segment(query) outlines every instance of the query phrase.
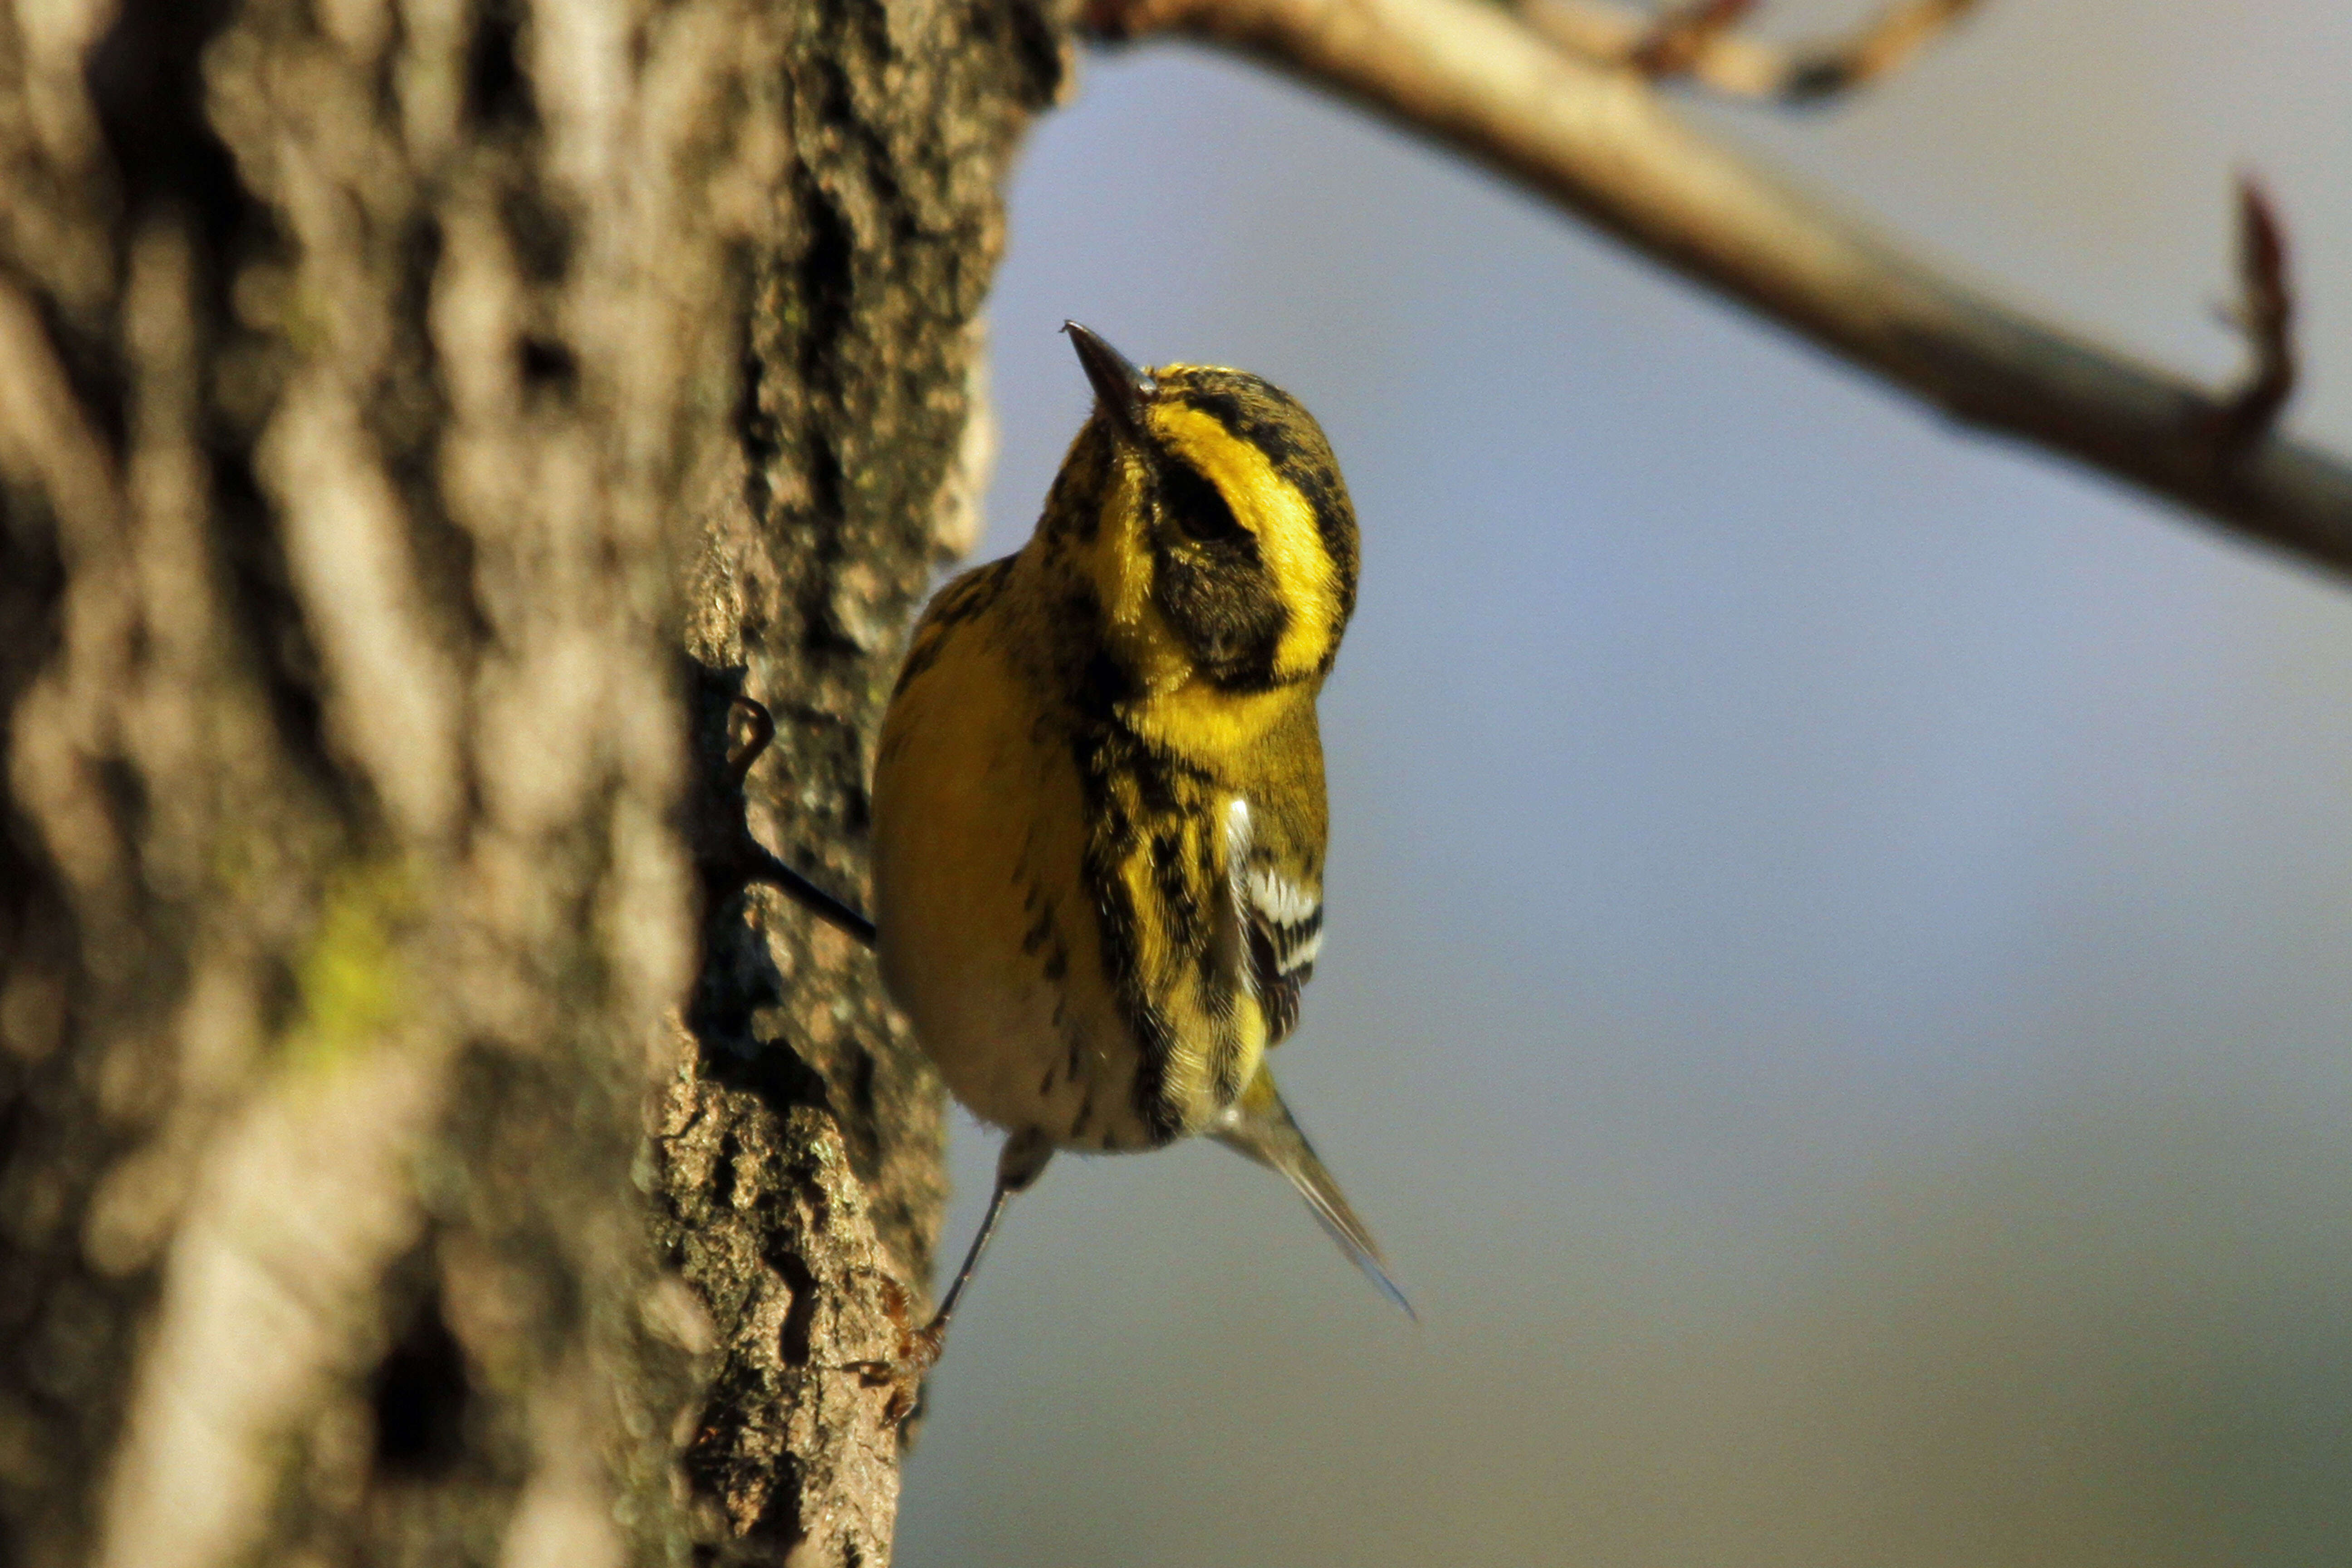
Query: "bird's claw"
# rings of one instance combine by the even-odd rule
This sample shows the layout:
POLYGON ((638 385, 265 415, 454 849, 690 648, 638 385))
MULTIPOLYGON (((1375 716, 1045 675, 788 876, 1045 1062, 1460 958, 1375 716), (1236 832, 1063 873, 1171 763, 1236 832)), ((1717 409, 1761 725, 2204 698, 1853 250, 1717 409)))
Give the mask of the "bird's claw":
POLYGON ((898 1427, 920 1410, 924 1382, 943 1353, 947 1325, 937 1318, 919 1330, 908 1322, 906 1299, 902 1291, 893 1289, 887 1297, 887 1310, 898 1331, 899 1342, 895 1353, 887 1358, 849 1363, 845 1369, 857 1374, 865 1387, 889 1390, 884 1415, 885 1426, 898 1427))

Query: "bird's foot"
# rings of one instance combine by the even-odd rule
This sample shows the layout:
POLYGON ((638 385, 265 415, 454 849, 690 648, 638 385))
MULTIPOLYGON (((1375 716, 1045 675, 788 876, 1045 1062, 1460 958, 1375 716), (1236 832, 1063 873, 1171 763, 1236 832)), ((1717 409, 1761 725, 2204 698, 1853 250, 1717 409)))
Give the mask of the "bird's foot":
POLYGON ((856 1373, 865 1387, 888 1390, 883 1420, 886 1426, 898 1427, 921 1412, 925 1380, 939 1361, 944 1349, 947 1324, 943 1317, 935 1317, 920 1329, 912 1326, 906 1293, 892 1281, 886 1296, 887 1309, 899 1336, 896 1352, 886 1358, 851 1363, 844 1369, 856 1373))

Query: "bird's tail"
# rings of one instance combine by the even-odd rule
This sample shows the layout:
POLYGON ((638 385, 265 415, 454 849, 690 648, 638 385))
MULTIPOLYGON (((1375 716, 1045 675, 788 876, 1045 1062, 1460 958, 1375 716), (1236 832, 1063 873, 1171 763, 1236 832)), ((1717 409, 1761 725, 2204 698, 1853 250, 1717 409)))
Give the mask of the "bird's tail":
POLYGON ((1279 1094, 1269 1071, 1262 1065, 1246 1089, 1209 1130, 1212 1136, 1244 1155, 1286 1176, 1305 1199, 1322 1226, 1344 1252, 1395 1305, 1418 1321, 1410 1303, 1391 1277, 1379 1247, 1304 1135, 1279 1094))

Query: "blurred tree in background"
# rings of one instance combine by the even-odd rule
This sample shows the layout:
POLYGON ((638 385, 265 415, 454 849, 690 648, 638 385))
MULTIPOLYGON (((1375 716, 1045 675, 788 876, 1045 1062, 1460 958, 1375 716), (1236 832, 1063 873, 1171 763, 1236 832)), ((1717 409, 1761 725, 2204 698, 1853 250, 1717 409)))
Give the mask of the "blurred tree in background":
POLYGON ((861 882, 864 760, 911 605, 973 531, 975 323, 1001 240, 1000 181, 1021 127, 1061 79, 1063 41, 1025 5, 849 4, 68 0, 0 15, 0 684, 9 805, 1 851, 0 1560, 31 1563, 685 1562, 697 1541, 748 1561, 884 1561, 894 1524, 897 1436, 852 1361, 888 1354, 928 1277, 941 1195, 940 1089, 882 1008, 864 954, 742 892, 741 692, 773 710, 780 733, 751 774, 751 826, 846 889, 861 882))

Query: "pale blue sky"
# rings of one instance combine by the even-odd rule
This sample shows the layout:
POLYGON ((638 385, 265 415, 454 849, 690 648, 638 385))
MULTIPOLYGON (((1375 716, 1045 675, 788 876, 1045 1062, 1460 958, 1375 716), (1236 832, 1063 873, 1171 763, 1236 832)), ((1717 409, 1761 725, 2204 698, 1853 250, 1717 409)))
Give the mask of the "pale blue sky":
MULTIPOLYGON (((1951 427, 1446 160, 1251 68, 1173 47, 1087 60, 1078 100, 1041 124, 1013 189, 1010 252, 992 312, 1003 453, 983 556, 1022 539, 1087 395, 1056 325, 1075 315, 1138 359, 1228 362, 1286 384, 1330 431, 1364 522, 1364 594, 1324 710, 1335 818, 1327 954, 1282 1067, 1293 1102, 1390 1252, 1424 1321, 1406 1324, 1348 1268, 1281 1184, 1214 1148, 1057 1164, 1013 1213, 961 1318, 907 1481, 903 1563, 1732 1565, 2340 1563, 2352 1535, 2352 593, 2210 536, 2132 495, 1951 427)), ((2262 170, 2293 226, 2311 374, 2292 422, 2352 450, 2352 13, 2338 5, 1995 0, 1942 51, 1852 109, 1795 120, 1701 111, 1992 286, 2179 365, 2222 374, 2238 351, 2209 310, 2228 292, 2231 173, 2262 170)), ((950 1251, 977 1218, 993 1141, 963 1123, 950 1251)), ((1773 16, 1824 22, 1852 8, 1790 4, 1773 16)))

